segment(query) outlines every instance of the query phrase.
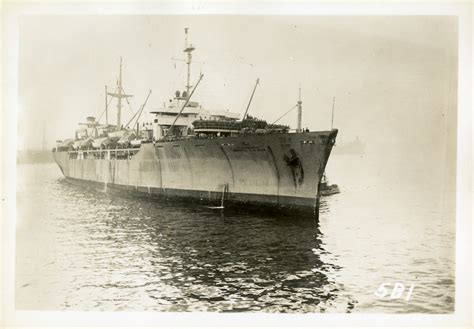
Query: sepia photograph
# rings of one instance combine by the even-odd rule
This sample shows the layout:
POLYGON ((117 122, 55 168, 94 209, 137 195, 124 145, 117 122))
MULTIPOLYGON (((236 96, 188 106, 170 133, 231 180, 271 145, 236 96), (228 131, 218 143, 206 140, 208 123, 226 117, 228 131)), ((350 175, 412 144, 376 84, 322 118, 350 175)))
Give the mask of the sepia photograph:
POLYGON ((461 170, 458 160, 466 157, 466 144, 460 148, 459 136, 466 137, 460 94, 466 88, 461 58, 471 51, 460 44, 464 24, 457 14, 321 14, 295 6, 297 11, 211 12, 191 6, 188 10, 112 11, 57 12, 45 10, 15 16, 16 58, 9 67, 16 73, 15 96, 14 154, 11 229, 11 310, 18 312, 94 312, 166 314, 268 316, 277 321, 280 315, 432 315, 455 316, 461 304, 457 266, 470 262, 471 250, 458 226, 470 220, 459 190, 471 183, 469 158, 461 170), (469 176, 459 179, 468 165, 469 176))

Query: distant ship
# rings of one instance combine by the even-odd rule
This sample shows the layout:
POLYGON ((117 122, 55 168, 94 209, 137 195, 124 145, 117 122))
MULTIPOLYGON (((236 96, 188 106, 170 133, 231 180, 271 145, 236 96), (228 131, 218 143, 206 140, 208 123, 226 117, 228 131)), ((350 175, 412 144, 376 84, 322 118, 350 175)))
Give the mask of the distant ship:
POLYGON ((122 100, 132 96, 126 94, 122 85, 122 61, 115 92, 106 92, 106 123, 101 125, 94 117, 88 117, 72 139, 60 140, 53 150, 54 159, 65 177, 74 181, 99 184, 106 189, 111 188, 165 199, 178 198, 217 208, 240 206, 255 206, 260 209, 295 210, 309 211, 318 215, 321 190, 321 179, 337 135, 337 129, 311 132, 301 129, 301 118, 302 108, 301 93, 296 105, 298 119, 297 128, 291 133, 288 126, 276 125, 251 117, 247 112, 258 83, 254 87, 246 112, 241 119, 239 114, 226 111, 207 109, 191 98, 203 75, 193 87, 190 82, 193 45, 188 43, 188 29, 185 29, 185 48, 187 71, 187 83, 183 92, 178 91, 165 107, 149 112, 154 114, 153 122, 138 122, 147 100, 127 124, 123 125, 121 118, 122 100), (117 99, 117 124, 108 124, 108 105, 112 98, 117 99))
POLYGON ((46 125, 44 122, 43 127, 43 137, 42 148, 34 150, 30 149, 22 150, 17 150, 17 164, 28 164, 49 163, 53 163, 54 161, 53 157, 50 151, 46 146, 46 125))

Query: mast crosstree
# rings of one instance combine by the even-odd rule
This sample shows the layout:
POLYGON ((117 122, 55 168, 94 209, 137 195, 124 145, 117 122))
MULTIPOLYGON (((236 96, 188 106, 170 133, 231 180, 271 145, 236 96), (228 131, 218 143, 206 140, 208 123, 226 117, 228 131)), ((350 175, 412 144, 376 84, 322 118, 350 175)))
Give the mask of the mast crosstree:
POLYGON ((107 94, 118 99, 117 104, 117 129, 121 129, 121 110, 123 106, 122 105, 122 98, 134 97, 131 95, 125 94, 124 90, 122 86, 122 57, 120 57, 120 62, 119 77, 117 81, 117 92, 115 93, 110 93, 110 92, 107 94))

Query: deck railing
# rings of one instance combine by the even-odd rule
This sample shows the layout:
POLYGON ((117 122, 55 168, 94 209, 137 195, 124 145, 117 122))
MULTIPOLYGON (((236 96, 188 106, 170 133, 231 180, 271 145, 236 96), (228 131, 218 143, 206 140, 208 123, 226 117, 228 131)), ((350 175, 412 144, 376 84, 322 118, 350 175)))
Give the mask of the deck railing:
POLYGON ((69 157, 71 159, 109 159, 107 160, 116 159, 130 159, 141 149, 135 148, 128 148, 126 149, 104 149, 84 150, 80 150, 68 151, 69 157))

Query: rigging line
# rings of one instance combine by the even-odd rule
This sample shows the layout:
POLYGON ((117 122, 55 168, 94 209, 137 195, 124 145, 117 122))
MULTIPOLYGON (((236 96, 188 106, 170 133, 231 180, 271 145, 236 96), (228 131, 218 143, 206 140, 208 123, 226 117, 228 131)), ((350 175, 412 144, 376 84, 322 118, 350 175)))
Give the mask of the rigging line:
MULTIPOLYGON (((109 106, 113 98, 114 97, 110 97, 109 102, 108 100, 107 106, 103 111, 99 117, 97 121, 98 123, 104 114, 106 110, 106 108, 107 110, 109 106)), ((118 88, 119 87, 117 87, 113 93, 116 93, 118 88)))
POLYGON ((140 113, 137 118, 136 121, 137 123, 141 115, 142 114, 145 107, 147 103, 148 99, 151 94, 152 91, 150 90, 144 103, 142 106, 140 113))
POLYGON ((151 93, 151 90, 150 90, 145 100, 145 101, 140 108, 129 121, 125 126, 126 127, 130 126, 129 125, 137 115, 138 113, 138 117, 136 118, 136 122, 133 124, 135 125, 139 118, 140 118, 141 114, 143 111, 146 104, 151 93))
POLYGON ((291 108, 276 120, 270 125, 272 125, 279 121, 281 119, 285 116, 291 111, 299 105, 295 105, 291 108))
MULTIPOLYGON (((96 118, 99 117, 100 110, 101 109, 97 110, 96 117, 95 115, 96 118)), ((104 109, 103 111, 100 115, 101 118, 102 116, 105 111, 104 109)), ((107 104, 107 108, 110 103, 110 100, 107 104)))
POLYGON ((103 111, 99 117, 97 121, 98 123, 106 111, 108 107, 109 106, 112 99, 112 96, 111 98, 107 104, 107 108, 103 110, 103 111))
POLYGON ((135 117, 141 110, 140 108, 132 117, 127 123, 125 126, 127 128, 129 128, 129 125, 131 122, 135 117))
MULTIPOLYGON (((125 97, 125 99, 129 107, 129 109, 134 116, 135 114, 131 106, 131 105, 128 100, 128 97, 125 97)), ((123 87, 121 87, 122 90, 125 95, 126 93, 123 87)))
MULTIPOLYGON (((173 86, 174 88, 175 86, 178 91, 181 87, 184 79, 185 80, 186 80, 186 76, 184 70, 185 72, 185 66, 187 65, 179 65, 178 72, 178 74, 174 75, 173 86)), ((185 62, 187 61, 184 59, 176 59, 172 58, 173 61, 175 61, 174 66, 176 71, 176 61, 180 61, 185 62)), ((198 62, 194 62, 192 63, 196 63, 198 62)))
POLYGON ((173 82, 173 87, 177 86, 176 89, 179 89, 182 85, 182 81, 185 80, 184 70, 184 66, 186 65, 181 65, 180 64, 178 73, 176 76, 175 74, 175 78, 173 82), (178 81, 179 79, 179 83, 178 81))

